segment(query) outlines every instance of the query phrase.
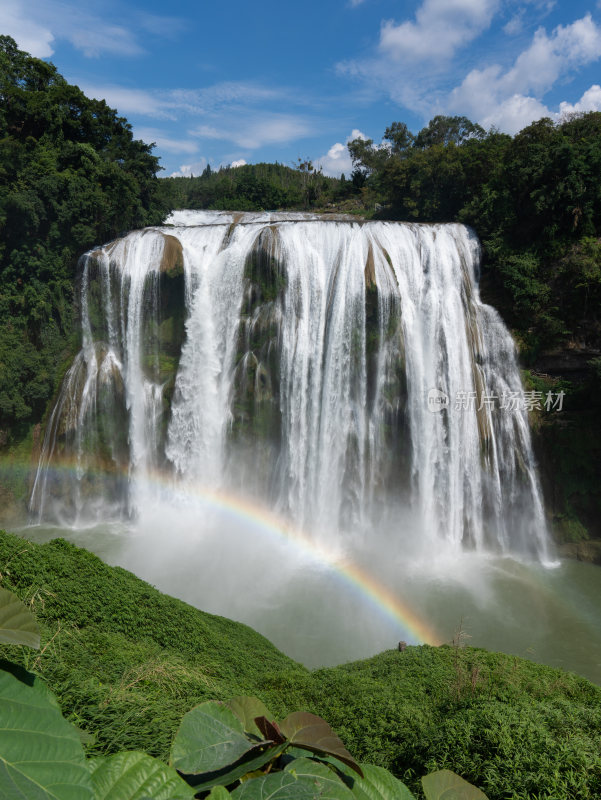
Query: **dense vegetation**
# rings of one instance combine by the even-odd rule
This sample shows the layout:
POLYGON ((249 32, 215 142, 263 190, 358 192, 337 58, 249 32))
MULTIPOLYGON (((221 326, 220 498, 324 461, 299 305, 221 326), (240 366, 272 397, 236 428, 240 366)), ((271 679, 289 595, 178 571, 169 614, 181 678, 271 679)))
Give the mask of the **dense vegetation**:
MULTIPOLYGON (((196 610, 162 594, 122 569, 108 567, 93 555, 58 539, 41 547, 7 534, 0 535, 0 570, 3 584, 31 605, 42 626, 42 653, 21 652, 17 657, 24 666, 41 676, 56 694, 66 716, 95 737, 86 745, 90 756, 137 748, 166 760, 179 719, 194 705, 213 698, 226 700, 238 694, 257 695, 278 718, 301 709, 319 714, 332 726, 355 758, 389 768, 421 798, 419 777, 438 768, 450 768, 486 792, 490 799, 591 800, 601 794, 601 690, 578 676, 511 657, 470 648, 422 646, 387 652, 366 661, 312 672, 291 661, 250 628, 196 610)), ((0 657, 15 659, 15 649, 2 648, 0 657)))
POLYGON ((17 433, 22 433, 31 421, 40 419, 55 388, 65 361, 73 351, 73 294, 77 259, 86 249, 110 239, 125 230, 159 222, 165 216, 157 195, 159 161, 151 152, 151 146, 133 139, 131 126, 104 102, 86 98, 79 88, 68 84, 52 65, 18 50, 11 37, 0 37, 0 446, 17 433))
POLYGON ((182 208, 251 211, 286 209, 290 208, 304 210, 340 203, 353 194, 355 188, 352 181, 327 177, 308 159, 304 161, 300 160, 294 168, 277 163, 262 163, 235 167, 227 166, 214 171, 208 165, 201 175, 196 177, 170 177, 161 180, 161 192, 165 202, 171 208, 182 208))
POLYGON ((384 145, 376 145, 370 140, 355 140, 348 145, 355 165, 365 176, 364 194, 367 200, 386 205, 379 215, 388 218, 426 222, 459 221, 474 226, 483 244, 485 290, 533 354, 570 337, 596 345, 601 341, 601 240, 601 112, 573 115, 558 124, 547 118, 533 123, 513 137, 494 130, 487 132, 464 117, 436 117, 415 137, 403 123, 393 123, 384 133, 384 145))
MULTIPOLYGON (((280 721, 257 697, 239 696, 227 701, 207 700, 193 707, 182 718, 171 747, 169 765, 142 751, 124 751, 87 758, 82 743, 91 736, 65 719, 56 698, 38 676, 9 661, 0 661, 0 716, 3 725, 0 740, 0 792, 5 800, 34 797, 38 800, 188 800, 195 798, 210 800, 262 800, 276 796, 282 800, 297 800, 301 797, 328 800, 417 800, 407 787, 384 768, 357 762, 325 720, 309 712, 293 712, 280 721)), ((34 613, 12 592, 0 586, 0 644, 41 649, 40 630, 34 613)), ((456 789, 464 800, 488 800, 482 792, 451 771, 442 769, 421 778, 426 800, 440 800, 456 789)))

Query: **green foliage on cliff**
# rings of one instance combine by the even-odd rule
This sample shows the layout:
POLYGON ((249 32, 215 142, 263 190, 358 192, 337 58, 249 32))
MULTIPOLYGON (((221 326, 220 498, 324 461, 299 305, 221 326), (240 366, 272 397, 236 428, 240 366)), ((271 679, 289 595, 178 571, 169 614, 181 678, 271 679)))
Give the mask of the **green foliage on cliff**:
POLYGON ((601 305, 601 199, 601 112, 574 115, 557 124, 546 118, 533 123, 513 137, 492 130, 487 133, 464 117, 436 117, 414 138, 401 123, 394 123, 384 132, 390 147, 375 146, 372 141, 356 140, 348 145, 355 165, 366 175, 366 195, 373 201, 385 204, 381 217, 427 222, 461 221, 474 227, 484 248, 484 278, 486 294, 502 312, 509 324, 521 332, 530 348, 547 346, 570 335, 599 342, 599 312, 601 305))
MULTIPOLYGON (((127 751, 86 759, 81 739, 89 737, 63 718, 56 698, 37 676, 7 661, 0 663, 0 717, 4 721, 0 738, 0 793, 5 800, 20 800, 27 797, 42 800, 191 800, 197 798, 263 800, 277 796, 281 800, 416 800, 407 787, 384 768, 366 764, 359 765, 326 721, 311 713, 294 711, 279 723, 261 701, 253 697, 237 697, 227 702, 205 701, 185 713, 173 742, 169 766, 143 752, 127 751)), ((466 800, 488 800, 482 792, 449 770, 441 770, 421 778, 426 800, 439 800, 452 794, 466 800)), ((31 614, 16 597, 23 614, 31 614)))
POLYGON ((591 800, 601 795, 601 689, 578 676, 511 657, 471 648, 412 646, 403 652, 389 651, 368 660, 312 672, 290 660, 248 627, 198 611, 161 593, 124 570, 106 566, 98 558, 59 539, 41 546, 7 534, 0 534, 0 570, 2 586, 12 590, 33 607, 41 628, 42 649, 39 654, 0 647, 0 656, 15 660, 44 679, 59 701, 66 717, 96 738, 85 743, 88 755, 107 755, 124 749, 144 751, 167 761, 173 736, 184 713, 203 701, 247 694, 259 697, 279 719, 296 710, 313 711, 328 722, 355 758, 389 769, 421 797, 420 776, 438 769, 449 768, 483 790, 491 800, 557 800, 591 800))
POLYGON ((339 202, 353 193, 353 182, 327 177, 308 160, 300 160, 296 168, 277 163, 262 163, 237 167, 226 166, 214 171, 207 167, 201 176, 191 177, 163 178, 160 182, 162 195, 170 208, 210 209, 242 211, 252 211, 286 209, 296 209, 303 210, 339 202))
POLYGON ((115 237, 119 232, 160 221, 164 213, 157 196, 158 159, 152 155, 150 146, 133 138, 130 125, 103 102, 86 98, 79 88, 68 84, 54 66, 20 51, 9 36, 0 37, 0 431, 40 419, 55 388, 65 356, 73 349, 73 288, 77 259, 86 249, 115 237))

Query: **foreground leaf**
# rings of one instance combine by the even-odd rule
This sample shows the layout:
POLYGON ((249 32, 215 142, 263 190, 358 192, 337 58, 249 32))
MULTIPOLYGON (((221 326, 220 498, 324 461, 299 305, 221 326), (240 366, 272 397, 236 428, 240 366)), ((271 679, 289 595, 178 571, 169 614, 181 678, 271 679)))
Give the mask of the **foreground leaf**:
POLYGON ((279 744, 286 742, 286 737, 283 735, 276 722, 269 721, 267 717, 263 716, 259 717, 256 717, 254 721, 257 728, 265 739, 279 744))
POLYGON ((276 772, 260 778, 256 778, 246 781, 236 788, 232 794, 233 800, 315 800, 314 786, 311 782, 303 781, 290 773, 282 772, 276 772))
POLYGON ((83 749, 76 729, 63 718, 57 701, 40 680, 26 673, 28 683, 24 683, 8 671, 0 670, 0 798, 6 800, 94 800, 90 776, 87 768, 83 749))
POLYGON ((323 753, 334 756, 342 762, 348 765, 360 775, 363 774, 361 768, 345 747, 341 740, 325 720, 313 714, 305 712, 293 712, 280 724, 280 729, 292 744, 318 753, 323 753))
POLYGON ((88 766, 90 771, 95 800, 141 800, 146 797, 150 797, 154 800, 183 800, 194 797, 195 791, 185 783, 175 770, 157 759, 140 752, 122 752, 111 756, 95 758, 88 761, 88 766))
POLYGON ((248 752, 258 747, 264 746, 264 743, 251 742, 244 733, 243 724, 236 714, 222 702, 209 701, 199 705, 187 713, 183 718, 174 740, 171 751, 171 764, 180 771, 189 774, 198 774, 218 771, 236 762, 248 752))
POLYGON ((249 780, 240 785, 232 794, 233 800, 353 800, 353 795, 338 778, 334 772, 324 765, 314 762, 310 759, 298 759, 288 765, 284 771, 249 780))
POLYGON ((14 593, 0 587, 0 643, 25 645, 38 650, 40 646, 40 630, 34 615, 14 593))
POLYGON ((286 744, 276 746, 272 745, 260 750, 257 755, 256 749, 249 752, 239 761, 220 770, 198 775, 183 775, 184 779, 194 788, 196 792, 205 791, 217 785, 224 786, 229 786, 242 778, 246 775, 262 768, 270 761, 278 757, 286 747, 286 744))
POLYGON ((236 697, 226 702, 226 706, 236 715, 241 722, 245 732, 253 734, 263 738, 262 734, 255 722, 255 718, 260 717, 265 717, 270 720, 274 717, 260 699, 253 697, 242 697, 236 697))
POLYGON ((328 767, 324 764, 309 758, 297 758, 286 766, 284 771, 295 775, 300 778, 306 778, 312 780, 316 789, 319 793, 315 796, 327 800, 353 800, 353 794, 342 781, 336 772, 328 767))
POLYGON ((422 778, 422 786, 427 800, 488 800, 487 796, 480 790, 456 774, 449 770, 444 769, 427 775, 422 778))
POLYGON ((206 800, 228 800, 231 798, 231 794, 222 786, 215 786, 211 791, 206 800))
POLYGON ((356 773, 352 772, 347 768, 343 769, 349 782, 353 798, 357 800, 415 800, 414 796, 403 783, 384 768, 368 764, 361 764, 364 777, 358 777, 356 773))

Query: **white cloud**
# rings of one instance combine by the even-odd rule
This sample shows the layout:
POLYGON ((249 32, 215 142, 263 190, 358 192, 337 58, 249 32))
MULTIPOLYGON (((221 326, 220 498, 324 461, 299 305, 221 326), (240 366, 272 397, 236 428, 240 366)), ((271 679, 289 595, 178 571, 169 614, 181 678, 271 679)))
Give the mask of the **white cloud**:
POLYGON ((149 13, 141 13, 137 21, 139 27, 154 35, 164 38, 174 38, 177 34, 186 29, 187 25, 186 20, 172 17, 161 16, 149 13))
POLYGON ((516 35, 523 30, 524 22, 524 13, 525 9, 521 8, 503 27, 504 32, 509 35, 516 35))
MULTIPOLYGON (((103 100, 123 114, 138 114, 155 118, 175 120, 183 114, 213 118, 234 112, 238 113, 246 108, 284 99, 286 95, 285 90, 272 88, 245 82, 223 82, 197 89, 145 90, 112 85, 98 86, 88 84, 70 76, 71 80, 80 86, 86 95, 103 100)), ((206 124, 206 130, 213 129, 217 139, 221 135, 214 126, 206 124)))
POLYGON ((48 28, 35 22, 30 14, 24 14, 21 3, 16 0, 5 0, 0 6, 0 29, 4 35, 8 35, 15 39, 19 48, 39 58, 46 58, 51 56, 54 51, 52 45, 55 37, 48 28))
POLYGON ((349 174, 352 170, 352 164, 347 146, 339 142, 337 142, 330 148, 326 154, 316 159, 316 163, 321 167, 324 174, 330 176, 339 177, 342 173, 349 174))
POLYGON ((510 134, 515 134, 535 120, 545 117, 553 117, 552 113, 545 104, 532 97, 516 94, 503 101, 479 121, 487 129, 494 126, 510 134))
POLYGON ((106 101, 109 106, 115 108, 122 114, 137 114, 166 119, 176 119, 171 110, 175 105, 166 97, 148 90, 131 89, 115 86, 92 86, 79 84, 83 92, 89 97, 106 101))
POLYGON ((517 90, 531 89, 535 91, 547 91, 561 75, 573 69, 597 60, 601 55, 601 29, 595 24, 590 14, 566 26, 559 25, 549 37, 543 28, 538 29, 529 48, 519 55, 514 66, 503 78, 503 83, 517 90))
POLYGON ((348 142, 358 138, 366 140, 368 137, 357 129, 353 129, 351 133, 347 138, 345 144, 338 142, 331 146, 326 154, 316 159, 315 162, 321 167, 324 174, 329 176, 338 177, 344 172, 347 176, 352 172, 353 166, 347 146, 348 142))
POLYGON ((560 118, 573 113, 578 113, 592 111, 601 111, 601 85, 595 84, 590 87, 574 105, 564 101, 560 103, 559 112, 560 118))
POLYGON ((181 165, 177 171, 171 173, 169 177, 192 177, 201 175, 208 163, 206 158, 202 157, 200 160, 191 164, 187 164, 181 165))
POLYGON ((0 30, 14 38, 20 48, 38 57, 45 58, 53 55, 56 40, 66 40, 88 57, 95 58, 105 54, 133 56, 143 53, 144 49, 138 41, 137 30, 143 30, 163 36, 172 34, 180 23, 173 18, 163 18, 133 11, 121 13, 115 22, 70 0, 3 0, 0 4, 0 30))
POLYGON ((394 21, 387 21, 383 23, 380 34, 380 51, 395 61, 438 61, 450 59, 458 49, 468 44, 489 27, 499 4, 499 0, 424 0, 416 12, 415 21, 405 21, 396 25, 394 21))
MULTIPOLYGON (((177 171, 171 173, 170 177, 192 177, 201 175, 209 162, 203 156, 200 160, 192 164, 187 164, 181 165, 177 171)), ((243 166, 247 164, 245 158, 232 161, 231 163, 223 163, 218 166, 221 167, 229 166, 235 168, 243 166)))
POLYGON ((241 114, 230 121, 218 126, 210 125, 202 125, 189 132, 193 135, 203 138, 217 139, 230 141, 243 148, 254 149, 270 144, 281 144, 290 142, 307 136, 313 132, 312 127, 302 118, 294 115, 271 113, 262 113, 255 115, 247 115, 241 114))
POLYGON ((217 109, 234 105, 251 105, 286 98, 287 94, 284 89, 276 89, 245 81, 228 81, 197 89, 175 89, 168 93, 168 101, 175 107, 196 114, 204 114, 209 113, 217 109))
POLYGON ((601 30, 588 14, 569 25, 556 27, 550 37, 542 27, 537 30, 529 47, 517 57, 512 67, 505 72, 499 64, 471 71, 459 86, 452 90, 446 109, 471 116, 486 127, 493 124, 512 134, 525 125, 544 116, 553 116, 542 100, 543 96, 555 85, 557 81, 579 67, 597 61, 601 56, 601 30))
POLYGON ((191 140, 185 140, 175 139, 167 136, 157 129, 149 128, 141 128, 135 127, 135 137, 149 143, 153 142, 161 149, 173 153, 185 153, 192 154, 198 152, 198 142, 191 140))
MULTIPOLYGON (((97 19, 86 15, 74 20, 72 25, 63 27, 62 35, 70 41, 74 47, 82 51, 85 56, 92 58, 97 58, 106 53, 110 54, 130 56, 138 55, 145 52, 136 40, 131 30, 121 26, 102 23, 97 19)), ((56 36, 61 36, 60 29, 56 36)))
POLYGON ((393 20, 383 21, 378 46, 372 57, 340 62, 335 66, 339 74, 364 81, 374 97, 384 92, 396 103, 426 117, 443 111, 441 79, 446 83, 450 78, 450 70, 454 57, 466 50, 470 44, 488 29, 502 4, 502 0, 421 0, 413 20, 406 19, 399 23, 393 20))

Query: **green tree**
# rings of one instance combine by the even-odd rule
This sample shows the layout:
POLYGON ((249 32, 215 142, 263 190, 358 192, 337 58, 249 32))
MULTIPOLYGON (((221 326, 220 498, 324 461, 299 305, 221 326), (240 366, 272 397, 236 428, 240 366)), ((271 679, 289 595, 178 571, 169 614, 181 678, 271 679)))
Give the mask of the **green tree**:
POLYGON ((160 222, 166 210, 158 195, 158 159, 152 155, 152 146, 133 138, 131 126, 104 102, 87 98, 78 87, 69 85, 51 64, 20 51, 12 38, 0 35, 0 313, 0 430, 11 430, 40 418, 60 376, 61 365, 71 349, 73 284, 77 260, 82 252, 129 229, 160 222))

